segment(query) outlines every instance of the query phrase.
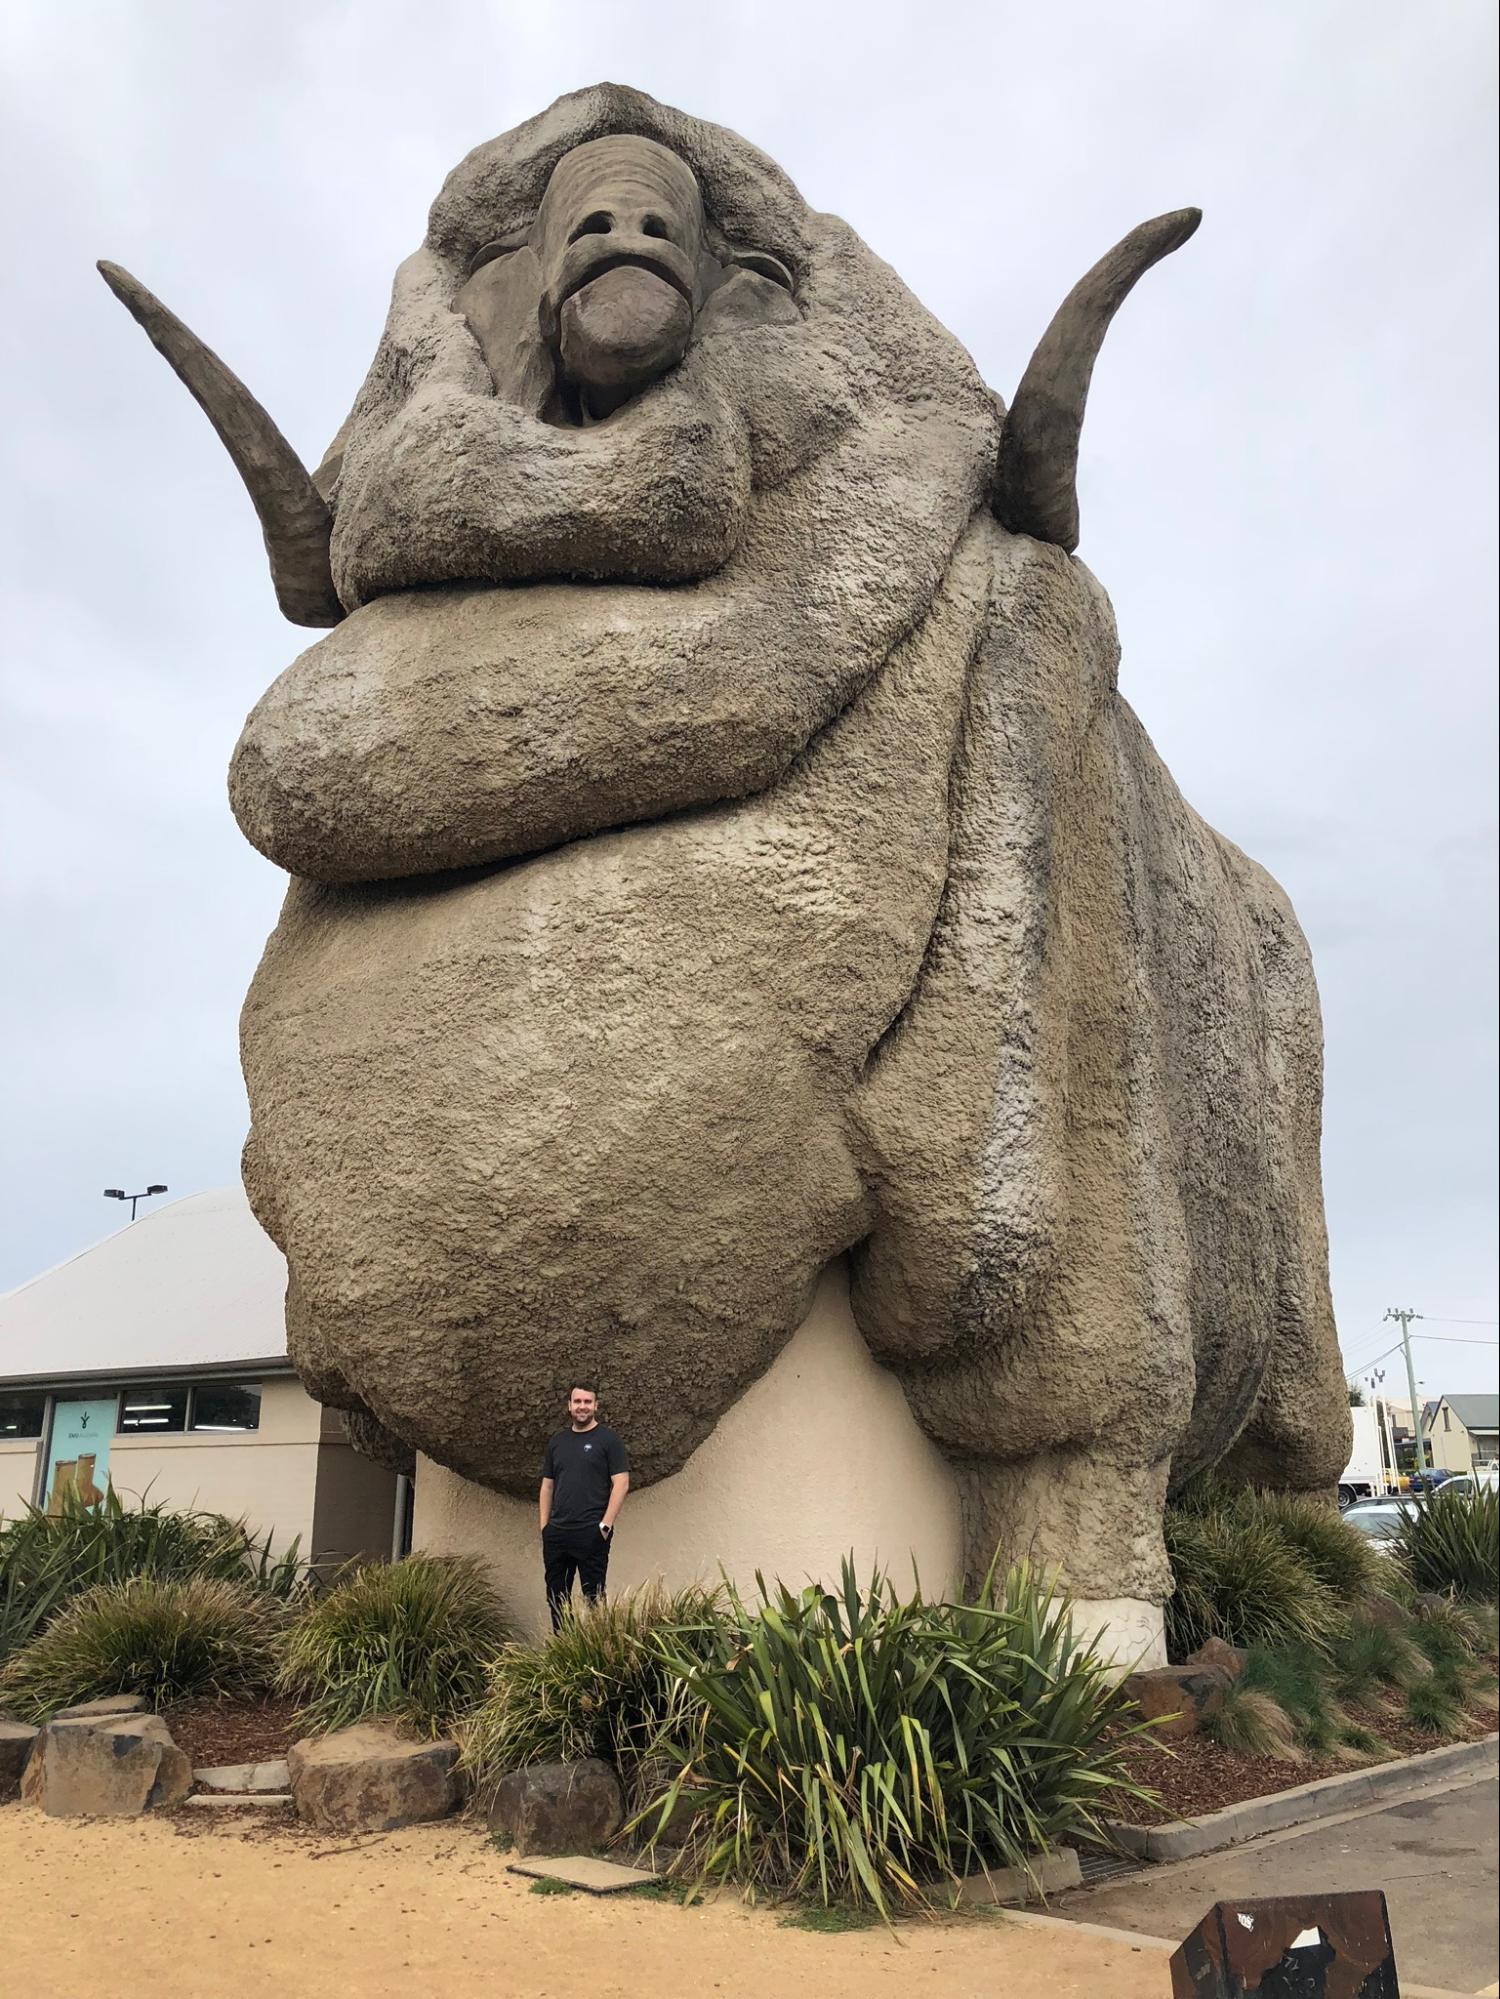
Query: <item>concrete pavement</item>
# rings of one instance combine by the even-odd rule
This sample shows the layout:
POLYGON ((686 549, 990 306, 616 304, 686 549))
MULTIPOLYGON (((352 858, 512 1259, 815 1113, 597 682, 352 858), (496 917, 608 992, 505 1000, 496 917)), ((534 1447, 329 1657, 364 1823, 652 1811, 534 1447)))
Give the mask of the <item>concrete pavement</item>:
POLYGON ((1293 1828, 1220 1853, 1148 1870, 1054 1899, 1048 1913, 1079 1922, 1174 1939, 1186 1936, 1213 1902, 1226 1897, 1261 1897, 1320 1888, 1335 1891, 1381 1888, 1386 1894, 1399 1974, 1404 1984, 1424 1984, 1466 1994, 1494 1991, 1500 1962, 1497 1934, 1497 1779, 1492 1775, 1426 1790, 1317 1824, 1293 1828))

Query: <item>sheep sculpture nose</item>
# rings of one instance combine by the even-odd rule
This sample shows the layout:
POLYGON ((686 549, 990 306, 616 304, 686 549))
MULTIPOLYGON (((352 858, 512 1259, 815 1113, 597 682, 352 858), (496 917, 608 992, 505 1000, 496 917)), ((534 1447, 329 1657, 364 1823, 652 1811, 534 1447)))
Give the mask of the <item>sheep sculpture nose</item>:
POLYGON ((537 239, 545 276, 540 327, 585 420, 604 418, 682 361, 692 338, 699 292, 698 271, 703 229, 701 193, 692 172, 679 157, 644 137, 620 136, 587 143, 564 156, 554 171, 538 217, 537 239))

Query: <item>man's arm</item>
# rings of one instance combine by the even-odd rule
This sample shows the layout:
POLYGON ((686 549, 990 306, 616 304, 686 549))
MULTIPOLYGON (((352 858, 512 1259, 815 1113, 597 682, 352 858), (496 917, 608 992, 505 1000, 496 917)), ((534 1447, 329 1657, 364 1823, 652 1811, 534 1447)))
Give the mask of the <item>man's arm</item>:
POLYGON ((554 1482, 552 1478, 544 1476, 540 1483, 539 1502, 540 1527, 543 1532, 549 1523, 554 1491, 554 1482))
POLYGON ((601 1523, 601 1530, 612 1530, 613 1525, 629 1491, 630 1480, 628 1472, 623 1471, 612 1475, 610 1483, 610 1496, 601 1523))

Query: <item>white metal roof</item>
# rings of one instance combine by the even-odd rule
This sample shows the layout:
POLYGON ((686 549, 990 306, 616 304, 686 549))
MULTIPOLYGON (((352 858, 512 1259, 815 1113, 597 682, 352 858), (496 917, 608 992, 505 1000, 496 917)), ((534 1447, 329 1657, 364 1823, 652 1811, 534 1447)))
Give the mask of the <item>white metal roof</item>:
POLYGON ((139 1378, 149 1373, 232 1367, 251 1362, 284 1368, 287 1364, 283 1312, 285 1261, 255 1220, 241 1189, 227 1187, 183 1198, 143 1214, 73 1259, 0 1297, 0 1383, 139 1378))

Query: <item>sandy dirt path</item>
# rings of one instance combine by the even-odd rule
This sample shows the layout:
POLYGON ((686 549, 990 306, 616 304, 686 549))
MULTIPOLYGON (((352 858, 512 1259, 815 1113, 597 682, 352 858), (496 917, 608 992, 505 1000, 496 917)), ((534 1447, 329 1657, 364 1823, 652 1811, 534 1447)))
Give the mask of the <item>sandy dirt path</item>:
POLYGON ((900 1943, 880 1929, 825 1936, 781 1927, 776 1914, 727 1901, 686 1909, 669 1902, 533 1894, 477 1829, 449 1822, 351 1843, 295 1833, 242 1837, 220 1821, 209 1832, 180 1832, 173 1821, 66 1821, 15 1804, 0 1809, 0 1993, 7 1999, 222 1999, 410 1999, 429 1993, 452 1999, 800 1999, 1149 1999, 1165 1999, 1170 1983, 1161 1951, 1051 1925, 1038 1929, 993 1916, 902 1926, 900 1943))

